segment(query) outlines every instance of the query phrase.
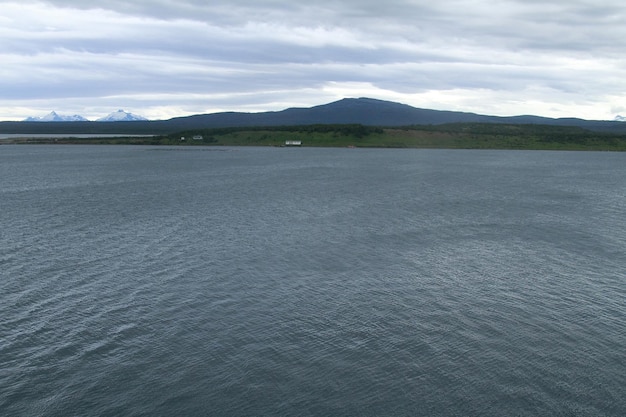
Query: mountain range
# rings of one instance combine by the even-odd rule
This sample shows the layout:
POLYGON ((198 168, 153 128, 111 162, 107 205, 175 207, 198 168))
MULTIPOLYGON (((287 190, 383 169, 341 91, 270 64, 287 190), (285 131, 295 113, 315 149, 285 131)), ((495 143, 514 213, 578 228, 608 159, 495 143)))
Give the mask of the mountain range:
MULTIPOLYGON (((57 114, 54 110, 45 116, 41 117, 29 117, 24 120, 24 122, 88 122, 89 120, 82 116, 78 115, 72 115, 70 116, 57 114)), ((106 116, 95 120, 98 122, 107 122, 130 121, 145 121, 149 120, 144 117, 133 114, 120 109, 119 111, 113 112, 106 116)))
POLYGON ((544 125, 575 126, 591 130, 626 134, 626 123, 619 121, 598 121, 575 118, 551 118, 528 115, 506 117, 483 115, 474 113, 416 108, 405 104, 369 98, 346 98, 341 100, 308 108, 289 108, 284 110, 255 113, 227 112, 204 114, 155 121, 137 120, 138 117, 120 110, 98 121, 115 121, 115 123, 96 123, 88 121, 81 121, 46 123, 28 121, 18 122, 0 122, 0 133, 116 133, 139 134, 166 134, 197 129, 237 127, 254 127, 324 124, 359 124, 372 126, 393 127, 416 125, 435 125, 452 123, 540 124, 544 125))

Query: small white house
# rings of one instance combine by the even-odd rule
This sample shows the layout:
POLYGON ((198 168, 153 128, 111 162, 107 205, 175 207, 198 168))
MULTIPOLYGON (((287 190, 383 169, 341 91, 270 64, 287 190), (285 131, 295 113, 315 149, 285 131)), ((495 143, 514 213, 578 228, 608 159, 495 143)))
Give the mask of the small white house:
POLYGON ((302 144, 301 140, 289 140, 285 141, 285 146, 301 146, 302 144))

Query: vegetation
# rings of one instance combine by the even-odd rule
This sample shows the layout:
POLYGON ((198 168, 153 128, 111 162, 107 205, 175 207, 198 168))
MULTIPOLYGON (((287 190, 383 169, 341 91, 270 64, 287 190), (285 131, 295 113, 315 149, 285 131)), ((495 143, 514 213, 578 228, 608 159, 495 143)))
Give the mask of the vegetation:
POLYGON ((225 146, 284 146, 286 141, 302 141, 302 146, 335 147, 373 147, 418 148, 481 149, 587 150, 626 151, 626 135, 622 134, 597 132, 575 127, 525 124, 505 124, 455 123, 442 125, 422 125, 388 128, 367 126, 355 124, 343 125, 319 125, 201 129, 173 134, 149 137, 83 138, 29 139, 25 138, 1 141, 5 143, 69 143, 92 144, 128 144, 194 146, 202 145, 225 146))
POLYGON ((577 127, 523 124, 518 125, 500 124, 459 123, 434 126, 413 126, 402 129, 387 129, 385 133, 396 138, 393 142, 401 143, 407 147, 459 148, 468 149, 512 149, 545 150, 601 150, 626 151, 626 135, 611 133, 594 132, 577 127))

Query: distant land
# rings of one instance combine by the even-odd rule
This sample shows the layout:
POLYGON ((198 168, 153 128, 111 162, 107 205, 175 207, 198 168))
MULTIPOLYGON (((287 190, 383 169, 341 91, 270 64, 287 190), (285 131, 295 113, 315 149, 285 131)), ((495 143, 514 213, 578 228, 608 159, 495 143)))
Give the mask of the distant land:
POLYGON ((43 121, 0 122, 0 133, 15 134, 27 133, 66 134, 76 133, 97 134, 143 134, 166 135, 181 131, 212 128, 286 126, 325 124, 361 124, 366 126, 395 127, 418 125, 440 125, 454 123, 519 124, 529 124, 578 127, 598 132, 626 133, 626 123, 618 121, 598 121, 573 118, 550 118, 528 115, 505 117, 482 115, 473 113, 424 109, 399 103, 368 98, 347 98, 338 101, 308 108, 290 108, 280 111, 254 113, 234 112, 224 112, 189 116, 156 121, 119 119, 112 123, 100 123, 88 121, 60 121, 47 123, 43 121))

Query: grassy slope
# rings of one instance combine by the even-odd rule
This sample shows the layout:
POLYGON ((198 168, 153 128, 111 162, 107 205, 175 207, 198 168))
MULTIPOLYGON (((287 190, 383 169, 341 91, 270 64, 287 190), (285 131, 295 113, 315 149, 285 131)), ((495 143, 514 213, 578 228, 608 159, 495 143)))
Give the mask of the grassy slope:
POLYGON ((344 147, 348 146, 365 147, 484 149, 590 150, 603 150, 626 151, 626 136, 593 132, 578 128, 535 125, 456 124, 439 126, 417 126, 400 129, 396 128, 390 129, 369 128, 364 131, 352 131, 348 128, 333 130, 332 126, 326 131, 305 126, 299 131, 297 127, 287 128, 221 131, 213 132, 209 131, 201 132, 207 143, 218 145, 257 146, 279 146, 284 144, 286 140, 301 140, 304 146, 344 147))

